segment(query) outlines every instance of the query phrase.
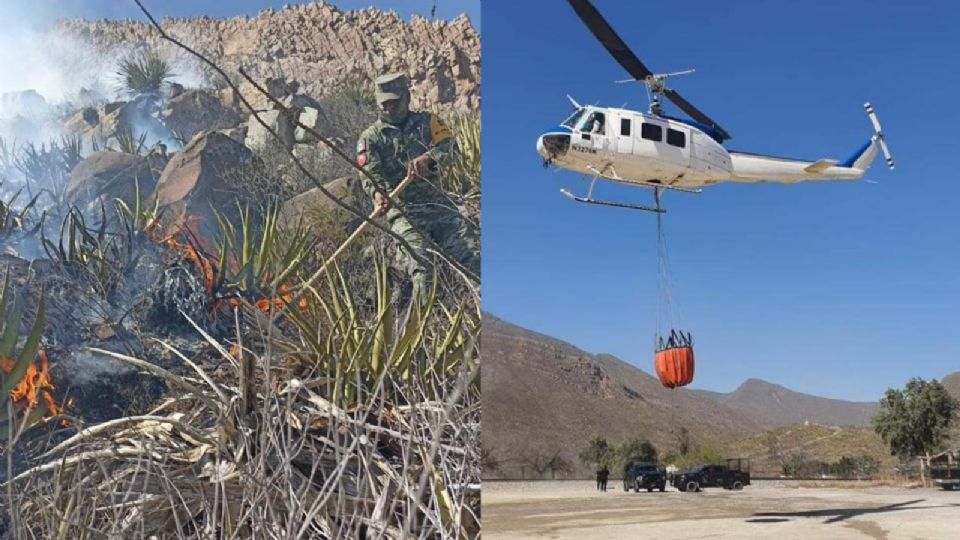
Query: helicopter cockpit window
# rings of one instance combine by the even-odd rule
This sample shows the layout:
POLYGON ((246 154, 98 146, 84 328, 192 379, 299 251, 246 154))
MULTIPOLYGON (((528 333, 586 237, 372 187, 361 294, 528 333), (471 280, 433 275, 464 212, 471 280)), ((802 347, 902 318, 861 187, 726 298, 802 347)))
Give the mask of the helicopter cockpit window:
POLYGON ((682 148, 685 146, 685 134, 679 130, 668 129, 667 134, 667 143, 674 146, 682 148))
POLYGON ((603 133, 605 128, 605 115, 600 112, 594 112, 587 117, 587 118, 581 125, 579 130, 590 133, 603 133))
POLYGON ((583 115, 585 111, 584 109, 578 109, 577 111, 562 123, 562 125, 573 129, 577 128, 577 123, 583 115))
POLYGON ((663 134, 662 133, 662 127, 659 125, 644 122, 641 127, 641 137, 645 139, 656 141, 662 141, 663 134))

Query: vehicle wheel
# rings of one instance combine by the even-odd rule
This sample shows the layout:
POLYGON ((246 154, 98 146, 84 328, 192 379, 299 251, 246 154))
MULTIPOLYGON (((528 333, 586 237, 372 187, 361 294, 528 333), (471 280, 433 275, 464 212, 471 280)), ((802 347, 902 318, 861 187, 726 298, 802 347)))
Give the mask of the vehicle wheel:
POLYGON ((693 480, 689 480, 685 485, 685 491, 690 492, 695 492, 699 491, 699 483, 693 480))
POLYGON ((742 490, 744 486, 742 482, 738 480, 735 480, 731 485, 731 489, 736 490, 742 490))
POLYGON ((661 485, 659 488, 660 493, 661 492, 665 492, 665 485, 661 485))
POLYGON ((653 488, 652 487, 648 487, 647 489, 648 493, 653 491, 653 488))

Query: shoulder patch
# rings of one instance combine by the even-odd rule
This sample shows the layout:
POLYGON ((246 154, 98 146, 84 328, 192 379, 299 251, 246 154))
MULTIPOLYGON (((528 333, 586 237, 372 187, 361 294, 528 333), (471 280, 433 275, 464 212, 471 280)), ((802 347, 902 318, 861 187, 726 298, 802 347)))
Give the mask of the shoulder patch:
POLYGON ((431 114, 430 117, 431 121, 430 125, 431 137, 430 145, 433 146, 447 140, 452 138, 453 136, 449 130, 441 121, 438 114, 431 114))
POLYGON ((364 167, 368 161, 367 154, 367 147, 366 138, 362 137, 358 139, 356 152, 357 156, 357 163, 360 167, 364 167))

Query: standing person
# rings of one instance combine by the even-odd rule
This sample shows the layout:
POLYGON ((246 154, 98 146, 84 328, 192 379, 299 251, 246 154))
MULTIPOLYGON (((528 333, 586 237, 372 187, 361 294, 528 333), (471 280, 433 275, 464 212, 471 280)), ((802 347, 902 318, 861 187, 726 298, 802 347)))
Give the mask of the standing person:
POLYGON ((600 472, 601 484, 601 492, 607 492, 607 485, 609 477, 610 472, 607 466, 605 464, 600 472))
POLYGON ((390 229, 405 239, 414 253, 409 253, 402 247, 398 256, 402 267, 412 279, 415 293, 424 299, 432 279, 433 265, 425 262, 432 259, 427 250, 427 243, 421 233, 428 235, 448 255, 479 275, 480 265, 478 249, 472 229, 440 187, 437 166, 449 158, 456 149, 456 140, 436 113, 409 111, 410 97, 407 77, 399 72, 378 77, 375 81, 378 120, 361 134, 357 147, 357 162, 371 176, 362 175, 361 180, 364 191, 372 199, 376 214, 385 217, 390 229), (395 200, 402 208, 406 216, 391 206, 387 194, 409 174, 416 178, 395 200))
POLYGON ((598 491, 602 491, 603 483, 603 478, 602 469, 598 469, 596 472, 596 480, 597 484, 596 488, 598 491))

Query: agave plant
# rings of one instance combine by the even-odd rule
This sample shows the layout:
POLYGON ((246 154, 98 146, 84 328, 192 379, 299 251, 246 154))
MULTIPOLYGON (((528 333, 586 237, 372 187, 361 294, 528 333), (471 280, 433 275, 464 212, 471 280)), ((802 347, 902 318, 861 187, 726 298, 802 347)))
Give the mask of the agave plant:
POLYGON ((444 115, 444 121, 450 128, 457 142, 458 151, 449 162, 440 164, 445 189, 449 192, 458 195, 463 198, 468 205, 478 208, 480 195, 481 154, 480 150, 481 140, 481 129, 480 116, 477 111, 452 113, 444 115))
POLYGON ((141 155, 146 145, 147 133, 145 132, 138 137, 129 125, 124 124, 117 128, 113 135, 117 143, 119 151, 129 154, 137 155, 141 155))
POLYGON ((33 143, 26 144, 21 148, 14 161, 14 167, 23 174, 28 191, 33 195, 48 194, 57 209, 65 207, 67 182, 71 171, 77 162, 78 154, 74 153, 73 141, 67 142, 70 146, 66 150, 54 140, 48 144, 42 144, 38 147, 33 143))
POLYGON ((84 272, 91 278, 105 299, 109 300, 131 270, 136 267, 143 246, 142 233, 152 221, 155 211, 145 210, 139 200, 139 189, 137 195, 138 201, 132 209, 120 200, 114 201, 119 220, 119 232, 109 232, 106 208, 101 202, 99 222, 96 226, 89 225, 82 212, 73 206, 62 220, 56 242, 48 238, 45 233, 41 232, 41 243, 47 255, 54 263, 84 272))
POLYGON ((28 234, 32 234, 39 230, 40 222, 37 221, 36 226, 30 231, 31 213, 40 195, 35 196, 21 208, 16 207, 17 201, 22 193, 22 189, 16 192, 6 201, 0 200, 0 239, 5 239, 15 233, 27 232, 28 234))
POLYGON ((379 257, 374 269, 376 295, 374 312, 370 315, 358 307, 363 303, 340 270, 328 274, 327 294, 313 291, 307 310, 288 310, 287 315, 299 330, 303 349, 313 353, 300 361, 327 374, 331 383, 329 398, 335 403, 344 404, 367 397, 363 393, 381 387, 387 376, 399 391, 388 398, 398 401, 411 401, 403 389, 418 386, 425 381, 450 377, 475 365, 480 313, 471 302, 466 301, 451 309, 437 303, 437 284, 436 277, 430 293, 423 302, 415 300, 408 303, 402 315, 396 291, 388 273, 386 261, 379 257))
POLYGON ((298 273, 308 261, 312 260, 316 241, 304 228, 280 228, 280 206, 275 203, 268 204, 258 219, 251 215, 250 207, 238 207, 239 225, 235 223, 222 213, 215 213, 221 230, 217 244, 218 262, 216 266, 218 273, 213 289, 224 296, 237 295, 256 300, 279 292, 279 302, 292 293, 292 285, 298 278, 298 273))
POLYGON ((34 323, 21 351, 17 355, 16 350, 24 308, 22 299, 12 294, 10 284, 10 273, 8 267, 0 299, 0 322, 4 326, 0 335, 0 439, 8 448, 13 446, 23 432, 39 423, 50 410, 48 404, 52 402, 51 398, 42 399, 37 395, 29 395, 28 392, 40 392, 45 390, 39 387, 29 386, 15 396, 19 402, 27 404, 20 407, 15 407, 12 393, 21 383, 31 370, 35 371, 34 362, 40 351, 39 347, 45 320, 45 303, 42 291, 34 323))
POLYGON ((154 51, 147 51, 127 57, 120 62, 117 74, 120 78, 125 89, 131 96, 146 95, 158 95, 164 83, 174 75, 169 63, 154 51))

